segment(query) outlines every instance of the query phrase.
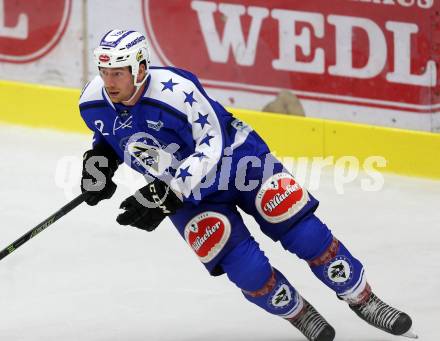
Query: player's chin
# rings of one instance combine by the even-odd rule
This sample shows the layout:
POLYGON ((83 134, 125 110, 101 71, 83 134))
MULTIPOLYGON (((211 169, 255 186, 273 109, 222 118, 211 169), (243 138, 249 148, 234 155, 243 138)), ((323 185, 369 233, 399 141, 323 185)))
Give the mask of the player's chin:
POLYGON ((121 97, 119 93, 109 93, 109 96, 112 102, 117 103, 121 102, 121 98, 119 97, 121 97))

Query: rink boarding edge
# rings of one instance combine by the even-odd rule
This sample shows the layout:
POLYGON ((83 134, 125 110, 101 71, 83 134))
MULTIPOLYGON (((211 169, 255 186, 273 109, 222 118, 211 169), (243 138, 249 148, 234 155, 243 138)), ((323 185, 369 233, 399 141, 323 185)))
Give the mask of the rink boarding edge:
MULTIPOLYGON (((243 120, 254 128, 268 143, 277 156, 308 157, 324 157, 333 156, 336 160, 343 156, 356 156, 361 163, 370 156, 383 156, 388 162, 384 171, 404 175, 440 179, 440 134, 422 132, 321 119, 300 117, 271 113, 265 113, 242 109, 228 108, 235 116, 243 120)), ((78 107, 79 89, 63 88, 7 81, 0 81, 0 99, 3 107, 0 113, 0 122, 28 126, 36 128, 46 128, 79 133, 91 133, 80 117, 78 107)))

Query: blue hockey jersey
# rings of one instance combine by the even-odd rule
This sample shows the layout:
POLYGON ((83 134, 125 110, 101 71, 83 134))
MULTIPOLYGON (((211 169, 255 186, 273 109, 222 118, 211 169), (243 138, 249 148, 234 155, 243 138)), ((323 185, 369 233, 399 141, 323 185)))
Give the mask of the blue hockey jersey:
POLYGON ((160 178, 168 183, 176 192, 181 193, 185 202, 196 203, 219 190, 219 173, 224 159, 229 159, 231 173, 235 170, 240 159, 244 156, 259 156, 269 152, 267 145, 248 125, 236 119, 221 105, 209 97, 196 77, 188 71, 170 67, 150 67, 145 88, 141 97, 135 105, 127 106, 112 103, 104 88, 102 79, 98 76, 85 87, 80 97, 79 106, 82 117, 87 125, 94 133, 94 144, 106 143, 112 147, 120 159, 138 172, 160 178))

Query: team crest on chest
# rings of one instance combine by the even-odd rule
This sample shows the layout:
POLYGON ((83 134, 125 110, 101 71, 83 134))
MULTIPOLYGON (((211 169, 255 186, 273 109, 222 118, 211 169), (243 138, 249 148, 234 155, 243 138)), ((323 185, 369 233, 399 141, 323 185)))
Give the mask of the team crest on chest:
POLYGON ((127 112, 123 112, 122 114, 117 116, 115 119, 113 126, 113 135, 115 135, 118 130, 131 129, 133 128, 133 118, 131 114, 127 112))
POLYGON ((227 217, 217 212, 207 211, 196 216, 187 223, 184 233, 186 241, 191 247, 203 263, 207 263, 214 259, 220 252, 226 244, 230 236, 231 230, 231 225, 227 217))
POLYGON ((272 223, 278 223, 286 220, 292 217, 304 207, 310 199, 307 191, 302 188, 290 174, 286 173, 278 173, 269 178, 261 187, 257 194, 255 203, 258 211, 265 220, 272 223))
POLYGON ((127 150, 131 156, 135 158, 135 163, 141 166, 153 175, 158 176, 162 175, 170 166, 172 162, 172 155, 168 153, 161 148, 141 141, 136 141, 127 144, 127 150))

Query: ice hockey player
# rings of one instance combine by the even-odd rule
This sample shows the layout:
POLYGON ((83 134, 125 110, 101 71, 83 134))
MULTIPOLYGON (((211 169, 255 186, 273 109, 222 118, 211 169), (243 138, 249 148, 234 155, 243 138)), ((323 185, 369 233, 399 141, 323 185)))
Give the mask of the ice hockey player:
POLYGON ((111 179, 122 161, 145 176, 147 184, 121 203, 122 212, 116 219, 119 224, 132 226, 151 232, 168 216, 211 275, 216 276, 226 273, 230 281, 240 288, 245 298, 270 313, 280 316, 298 329, 310 341, 332 341, 336 331, 291 284, 279 270, 273 267, 245 225, 237 207, 255 218, 263 232, 273 240, 281 243, 282 247, 307 262, 315 276, 328 287, 362 319, 377 328, 394 335, 416 336, 411 330, 411 320, 408 315, 386 304, 373 293, 364 273, 364 267, 315 215, 318 201, 297 183, 295 179, 270 152, 265 142, 245 123, 236 119, 217 102, 209 97, 196 77, 190 72, 172 67, 150 67, 149 51, 145 36, 139 32, 114 29, 104 35, 94 53, 99 73, 83 90, 79 104, 82 117, 94 134, 93 148, 85 152, 81 185, 83 190, 92 193, 86 203, 93 205, 112 196, 117 186, 111 179))

